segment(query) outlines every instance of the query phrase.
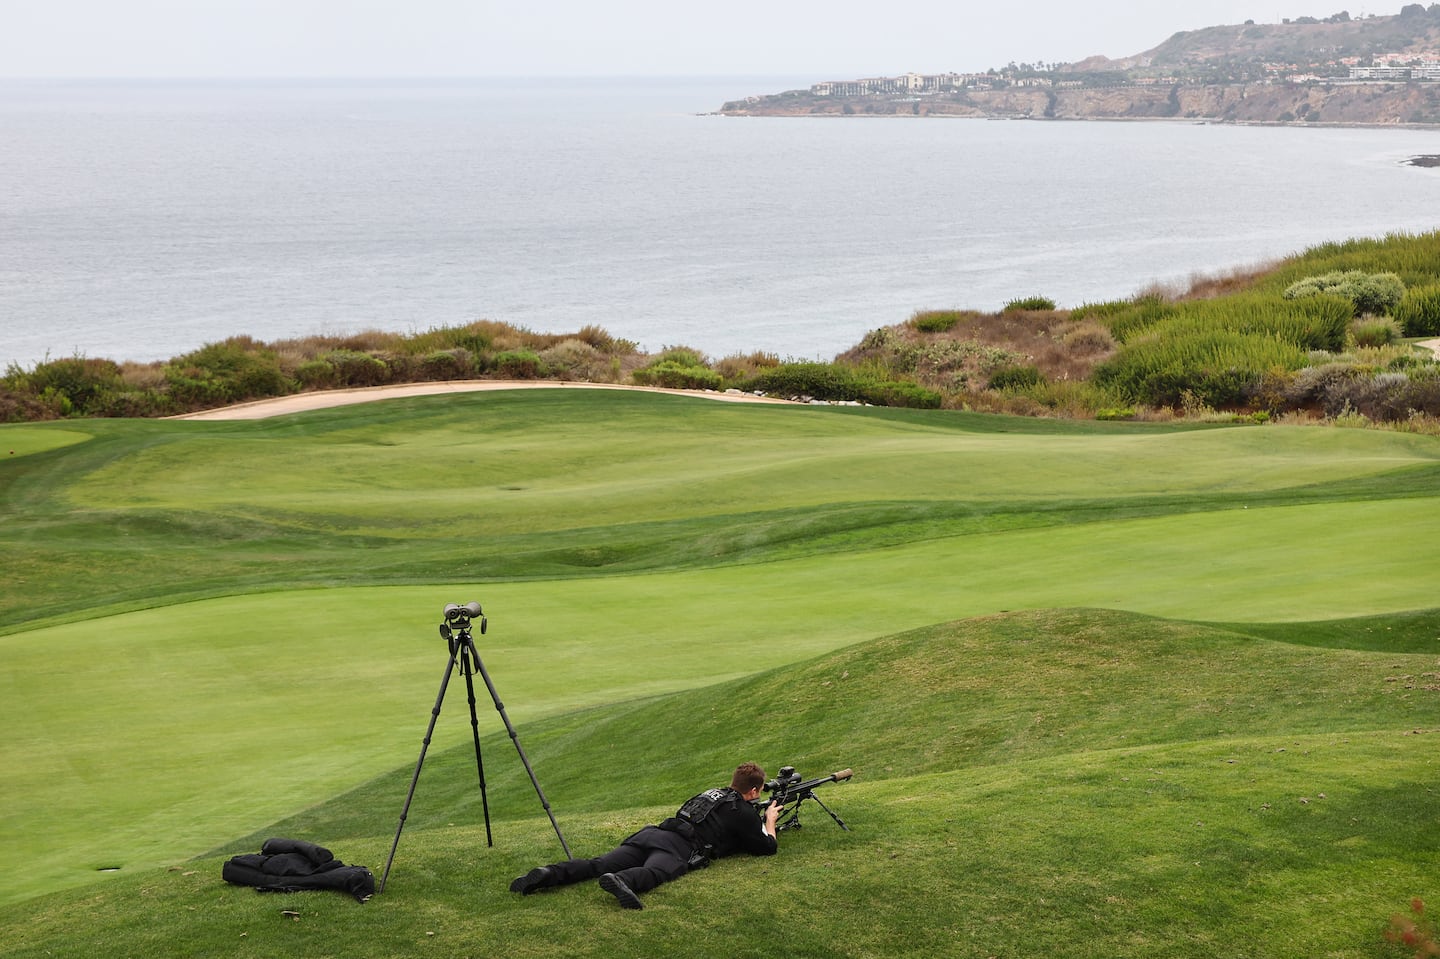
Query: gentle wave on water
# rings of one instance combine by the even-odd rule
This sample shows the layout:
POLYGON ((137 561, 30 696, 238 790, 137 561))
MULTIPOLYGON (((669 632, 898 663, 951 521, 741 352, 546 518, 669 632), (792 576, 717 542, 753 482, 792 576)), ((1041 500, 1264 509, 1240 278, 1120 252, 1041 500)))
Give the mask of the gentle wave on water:
POLYGON ((1436 152, 1436 133, 1422 130, 1311 129, 1163 123, 1068 123, 925 119, 736 119, 702 115, 729 98, 786 88, 784 81, 489 81, 464 82, 0 83, 0 301, 0 364, 79 354, 134 360, 162 359, 237 333, 267 340, 377 328, 406 332, 486 318, 557 333, 595 324, 651 350, 686 344, 716 357, 755 350, 827 360, 872 330, 933 307, 993 309, 1018 296, 1045 295, 1066 306, 1130 295, 1144 286, 1271 260, 1323 241, 1436 228, 1440 172, 1406 165, 1412 155, 1436 152))

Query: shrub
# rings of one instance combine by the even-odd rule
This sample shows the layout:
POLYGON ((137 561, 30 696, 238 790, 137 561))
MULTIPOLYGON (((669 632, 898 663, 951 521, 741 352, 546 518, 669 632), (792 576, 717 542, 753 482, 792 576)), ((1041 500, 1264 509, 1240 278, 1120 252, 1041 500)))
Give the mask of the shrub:
POLYGON ((1038 369, 1033 366, 1002 366, 991 373, 989 383, 990 389, 1020 391, 1040 385, 1045 379, 1038 369))
POLYGON ((861 381, 858 401, 880 406, 925 409, 938 409, 942 404, 942 397, 939 393, 909 381, 861 381))
POLYGON ((515 379, 536 379, 545 375, 544 363, 535 351, 528 349, 512 349, 497 354, 492 360, 494 372, 502 378, 515 379))
POLYGON ((1116 347, 1115 339, 1105 327, 1094 321, 1085 321, 1071 328, 1062 334, 1061 341, 1064 346, 1073 353, 1081 355, 1091 355, 1109 352, 1116 347))
POLYGON ((1352 363, 1333 362, 1318 366, 1306 367, 1295 372, 1281 388, 1285 404, 1292 407, 1314 406, 1326 408, 1326 398, 1344 384, 1365 376, 1365 372, 1352 363))
POLYGON ((783 364, 773 369, 762 372, 747 384, 751 390, 788 397, 809 397, 831 400, 855 400, 859 398, 860 389, 853 368, 831 363, 803 362, 783 364))
POLYGON ((19 390, 6 386, 0 386, 0 423, 15 423, 59 419, 62 413, 58 399, 52 395, 49 399, 44 399, 27 391, 19 390))
POLYGON ((386 367, 386 383, 405 383, 423 379, 421 358, 407 351, 381 351, 373 356, 386 367))
POLYGON ((1265 371, 1253 385, 1247 397, 1247 405, 1272 413, 1278 413, 1290 410, 1299 405, 1294 400, 1294 383, 1299 375, 1299 371, 1276 367, 1265 371))
POLYGON ((1351 338, 1358 347, 1374 348, 1389 345, 1395 342, 1400 336, 1399 324, 1394 320, 1389 318, 1371 317, 1356 320, 1351 326, 1350 331, 1351 338))
POLYGON ((1275 315, 1270 326, 1257 324, 1256 329, 1271 329, 1293 343, 1305 349, 1335 352, 1343 348, 1349 319, 1344 306, 1344 298, 1331 296, 1315 296, 1294 304, 1299 311, 1283 317, 1275 315))
POLYGON ((1023 389, 1010 389, 998 394, 991 392, 990 396, 1000 395, 1011 412, 1020 412, 1018 400, 1027 400, 1032 406, 1030 415, 1050 415, 1068 418, 1092 418, 1100 409, 1111 409, 1122 405, 1111 392, 1100 388, 1087 380, 1042 380, 1023 389))
POLYGON ((1427 285, 1437 283, 1437 266, 1440 262, 1440 230, 1419 234, 1393 233, 1381 238, 1358 238, 1321 244, 1285 261, 1275 272, 1271 285, 1280 288, 1299 279, 1313 275, 1356 270, 1369 273, 1387 271, 1398 275, 1407 286, 1427 285))
POLYGON ((852 367, 833 363, 806 362, 783 364, 773 369, 762 372, 746 384, 747 389, 785 397, 809 397, 821 400, 843 402, 865 402, 877 405, 919 408, 940 408, 942 398, 939 393, 909 381, 882 379, 873 374, 865 375, 852 367))
POLYGON ((489 324, 473 323, 457 329, 448 329, 440 332, 445 344, 439 348, 447 351, 464 350, 471 357, 482 355, 492 347, 495 333, 489 324))
MULTIPOLYGON (((1350 324, 1354 316, 1352 303, 1343 297, 1325 294, 1289 301, 1264 293, 1236 295, 1217 300, 1188 301, 1173 308, 1168 316, 1153 323, 1144 331, 1171 338, 1203 334, 1219 330, 1248 334, 1272 334, 1303 349, 1336 352, 1344 349, 1350 324)), ((1126 338, 1135 339, 1139 334, 1133 332, 1126 338)))
POLYGON ((1343 296, 1352 302, 1355 315, 1387 313, 1398 304, 1405 292, 1405 285, 1395 273, 1368 274, 1359 270, 1348 270, 1307 277, 1290 285, 1283 293, 1284 299, 1297 299, 1324 294, 1343 296))
POLYGON ((958 371, 977 371, 983 373, 1002 367, 1018 365, 1017 361, 1024 359, 1022 355, 998 346, 993 346, 970 340, 943 340, 898 346, 890 360, 891 365, 899 371, 912 372, 931 377, 958 371))
POLYGON ((1385 365, 1385 369, 1389 371, 1404 371, 1417 370, 1432 366, 1434 362, 1433 355, 1427 349, 1425 357, 1416 352, 1404 353, 1392 357, 1385 365))
POLYGON ((163 369, 165 390, 180 408, 188 409, 225 404, 258 398, 285 395, 294 391, 295 383, 282 371, 277 355, 248 337, 234 337, 223 341, 211 343, 167 363, 163 369))
MULTIPOLYGON (((1073 316, 1080 318, 1090 317, 1101 320, 1107 319, 1129 311, 1135 307, 1139 297, 1127 299, 1083 304, 1072 311, 1073 316)), ((1149 298, 1159 301, 1164 298, 1157 296, 1149 298)))
POLYGON ((1440 336, 1440 286, 1428 286, 1409 290, 1396 305, 1392 315, 1401 325, 1404 335, 1410 337, 1423 337, 1440 336))
POLYGON ((709 364, 701 352, 687 347, 665 347, 661 353, 651 358, 647 366, 651 366, 663 363, 673 363, 680 366, 708 368, 709 364))
POLYGON ((862 338, 856 352, 864 353, 891 349, 900 339, 895 331, 887 326, 868 331, 862 338))
POLYGON ((932 333, 941 333, 951 331, 963 318, 973 318, 975 313, 950 310, 918 311, 909 320, 910 325, 919 332, 932 333))
POLYGON ((109 360, 76 357, 39 363, 31 373, 7 376, 7 380, 12 381, 24 391, 43 399, 46 406, 63 412, 63 415, 84 414, 90 411, 97 398, 105 393, 122 387, 121 371, 117 364, 109 360))
POLYGON ((419 375, 426 380, 452 380, 469 378, 475 374, 475 364, 470 351, 462 347, 456 347, 451 349, 432 352, 421 358, 418 365, 419 375))
POLYGON ((383 360, 369 353, 346 349, 337 349, 326 354, 324 359, 333 368, 337 385, 348 387, 362 387, 383 385, 391 380, 390 369, 383 360))
POLYGON ((1107 327, 1114 339, 1122 343, 1142 334, 1157 323, 1176 315, 1177 307, 1158 297, 1148 297, 1084 308, 1086 315, 1097 319, 1107 327))
POLYGON ((609 359, 590 343, 578 338, 568 338, 542 351, 539 355, 547 375, 588 381, 606 378, 610 366, 609 359))
POLYGON ((576 338, 590 345, 601 352, 610 355, 632 355, 638 351, 638 345, 634 341, 614 337, 602 328, 592 324, 584 327, 576 334, 576 338))
POLYGON ((681 347, 672 347, 664 350, 643 367, 631 375, 636 384, 677 389, 719 389, 724 381, 722 375, 711 369, 701 353, 692 349, 681 347))
POLYGON ((1274 334, 1242 333, 1226 330, 1215 330, 1178 337, 1155 335, 1142 338, 1096 368, 1094 378, 1097 385, 1117 391, 1127 402, 1163 406, 1177 406, 1188 392, 1208 406, 1220 408, 1242 405, 1254 392, 1265 373, 1275 368, 1294 369, 1304 367, 1307 357, 1304 351, 1274 334))
POLYGON ((764 351, 756 351, 747 355, 733 354, 718 361, 715 368, 721 374, 723 381, 740 382, 753 376, 761 370, 772 369, 780 365, 780 360, 777 354, 764 351))
POLYGON ((1340 417, 1349 411, 1376 422, 1394 422, 1405 421, 1416 415, 1440 416, 1440 377, 1430 376, 1411 377, 1403 373, 1385 373, 1353 378, 1333 384, 1323 397, 1323 407, 1328 416, 1340 417))
POLYGON ((336 370, 332 364, 322 359, 315 359, 301 363, 297 368, 294 374, 296 380, 303 389, 322 389, 333 388, 338 382, 336 370))
POLYGON ((633 372, 632 377, 637 384, 672 389, 709 390, 719 390, 724 383, 720 373, 703 366, 687 366, 672 360, 665 360, 633 372))
POLYGON ((1032 296, 1024 298, 1017 298, 1006 303, 1001 312, 1024 311, 1054 311, 1057 307, 1052 299, 1041 296, 1032 296))
POLYGON ((125 389, 105 392, 96 398, 89 411, 93 416, 120 418, 144 418, 166 416, 184 411, 169 394, 150 390, 125 389))

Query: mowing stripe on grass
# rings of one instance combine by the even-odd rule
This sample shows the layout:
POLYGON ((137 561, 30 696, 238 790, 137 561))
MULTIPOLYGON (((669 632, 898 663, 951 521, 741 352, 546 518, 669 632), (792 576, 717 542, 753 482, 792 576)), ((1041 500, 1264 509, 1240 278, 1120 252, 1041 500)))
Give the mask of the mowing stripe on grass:
MULTIPOLYGON (((157 863, 203 849, 405 762, 418 744, 446 657, 436 628, 443 603, 480 599, 492 620, 480 649, 513 718, 520 722, 567 709, 687 688, 776 666, 898 630, 1005 609, 1093 606, 1207 620, 1308 620, 1433 606, 1433 572, 1440 568, 1440 499, 1223 512, 943 539, 887 549, 709 570, 566 581, 324 590, 239 596, 36 630, 0 638, 7 669, 0 681, 0 763, 7 771, 3 841, 63 884, 88 879, 98 863, 157 863)), ((451 693, 448 735, 460 736, 461 699, 451 693)))

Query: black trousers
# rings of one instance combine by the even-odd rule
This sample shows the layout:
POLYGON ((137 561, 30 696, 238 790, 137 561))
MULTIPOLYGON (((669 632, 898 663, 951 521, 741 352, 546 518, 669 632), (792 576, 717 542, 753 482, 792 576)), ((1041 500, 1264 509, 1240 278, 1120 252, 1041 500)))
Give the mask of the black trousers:
POLYGON ((574 859, 550 865, 554 875, 549 885, 564 885, 595 879, 606 873, 616 873, 637 895, 685 874, 688 870, 688 862, 693 850, 692 844, 679 834, 648 825, 623 841, 619 847, 593 859, 574 859))

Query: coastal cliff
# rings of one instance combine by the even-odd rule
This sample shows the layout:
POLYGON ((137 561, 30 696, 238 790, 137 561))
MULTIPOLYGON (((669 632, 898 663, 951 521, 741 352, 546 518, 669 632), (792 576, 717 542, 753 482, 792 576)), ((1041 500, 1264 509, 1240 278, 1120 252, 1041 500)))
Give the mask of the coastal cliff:
POLYGON ((1440 83, 1384 83, 1355 85, 1228 83, 1049 89, 1033 87, 962 91, 919 97, 876 95, 852 97, 818 96, 802 90, 726 103, 719 112, 728 116, 895 116, 1058 119, 1181 119, 1244 123, 1315 123, 1363 125, 1440 124, 1440 83))
POLYGON ((816 83, 813 87, 725 103, 719 112, 733 116, 933 116, 1056 119, 1166 119, 1263 124, 1440 125, 1440 2, 1431 5, 1407 4, 1398 15, 1352 18, 1345 11, 1322 19, 1302 17, 1273 24, 1247 23, 1179 32, 1152 49, 1116 60, 1097 55, 1075 63, 1015 64, 978 73, 918 74, 816 83))

